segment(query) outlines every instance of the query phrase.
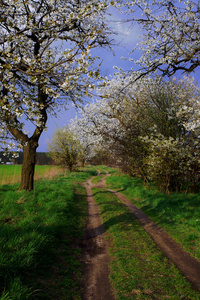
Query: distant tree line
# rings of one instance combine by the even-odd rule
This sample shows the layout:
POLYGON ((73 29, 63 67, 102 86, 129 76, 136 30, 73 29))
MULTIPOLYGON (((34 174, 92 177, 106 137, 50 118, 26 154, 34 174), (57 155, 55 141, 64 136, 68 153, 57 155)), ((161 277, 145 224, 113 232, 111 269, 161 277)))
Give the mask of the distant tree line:
MULTIPOLYGON (((13 153, 10 152, 6 154, 5 153, 4 151, 0 151, 0 163, 3 164, 22 164, 23 162, 23 152, 16 152, 14 156, 13 153)), ((52 159, 47 152, 38 152, 36 155, 36 165, 50 165, 54 164, 53 160, 52 159)))

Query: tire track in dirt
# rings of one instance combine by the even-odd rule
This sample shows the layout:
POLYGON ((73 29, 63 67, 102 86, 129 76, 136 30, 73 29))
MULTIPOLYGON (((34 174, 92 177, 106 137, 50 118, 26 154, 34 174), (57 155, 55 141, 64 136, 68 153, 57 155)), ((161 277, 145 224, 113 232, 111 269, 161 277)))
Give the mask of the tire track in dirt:
POLYGON ((175 242, 163 229, 158 226, 144 213, 122 194, 116 191, 107 188, 105 189, 115 194, 117 197, 129 210, 138 220, 145 230, 145 231, 149 233, 152 238, 157 245, 168 259, 172 261, 193 286, 196 290, 200 291, 200 262, 183 249, 181 245, 175 242))
POLYGON ((94 199, 91 188, 93 186, 97 186, 91 184, 92 178, 84 184, 86 190, 88 206, 88 222, 86 227, 85 236, 82 244, 84 252, 83 260, 85 267, 84 278, 85 276, 85 284, 83 298, 85 300, 111 300, 115 299, 109 280, 109 268, 108 266, 109 262, 108 247, 105 240, 105 232, 101 217, 100 218, 99 208, 94 199))
MULTIPOLYGON (((94 213, 92 206, 95 206, 95 204, 91 189, 91 187, 102 188, 116 195, 116 196, 129 210, 140 223, 146 232, 148 232, 151 237, 156 244, 168 259, 173 262, 176 266, 192 285, 194 289, 200 291, 200 262, 183 249, 181 245, 177 243, 161 228, 155 223, 151 219, 129 200, 125 196, 119 192, 111 189, 106 188, 106 177, 111 175, 107 173, 97 184, 91 184, 91 180, 86 184, 84 185, 86 189, 88 197, 89 213, 91 217, 89 216, 88 231, 89 237, 93 237, 96 241, 94 239, 94 245, 96 242, 100 250, 101 246, 104 252, 108 250, 102 246, 106 242, 100 239, 100 237, 104 239, 104 230, 102 222, 95 225, 95 221, 97 215, 99 216, 98 206, 96 203, 96 209, 94 213), (91 218, 92 216, 94 220, 90 221, 91 218), (90 222, 93 224, 91 227, 90 222)), ((97 300, 100 299, 111 300, 115 298, 111 291, 110 284, 108 290, 108 297, 104 296, 101 298, 89 295, 89 297, 83 299, 93 299, 97 300)), ((100 289, 103 289, 103 285, 97 280, 90 284, 92 285, 98 285, 93 289, 97 291, 100 289), (99 283, 101 285, 98 287, 99 283)), ((104 266, 109 263, 109 259, 106 253, 106 259, 103 258, 104 266)), ((93 273, 92 268, 96 268, 95 264, 91 264, 90 277, 93 273)), ((108 279, 108 266, 107 269, 106 274, 107 277, 106 282, 108 279)), ((87 293, 93 288, 89 287, 87 293)))

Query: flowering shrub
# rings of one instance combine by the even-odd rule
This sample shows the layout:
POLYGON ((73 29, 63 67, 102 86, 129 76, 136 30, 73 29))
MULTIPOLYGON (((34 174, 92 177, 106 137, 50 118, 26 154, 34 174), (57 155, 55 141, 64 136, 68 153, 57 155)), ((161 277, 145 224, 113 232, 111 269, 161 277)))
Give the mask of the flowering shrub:
POLYGON ((140 176, 146 179, 155 181, 161 189, 168 192, 173 191, 178 191, 189 188, 193 190, 197 189, 199 180, 198 174, 200 159, 200 130, 200 117, 199 113, 200 109, 200 90, 190 77, 179 80, 164 81, 157 77, 153 79, 149 78, 142 78, 133 83, 130 78, 116 76, 104 87, 99 92, 101 99, 95 101, 91 104, 86 106, 82 112, 82 116, 75 125, 79 124, 76 130, 83 133, 81 135, 89 140, 97 141, 93 145, 90 142, 90 150, 93 149, 93 157, 97 158, 102 154, 110 158, 105 161, 118 165, 133 176, 140 176))
POLYGON ((157 183, 162 191, 170 192, 171 191, 179 191, 186 188, 194 189, 196 188, 196 184, 199 180, 197 171, 200 158, 200 153, 199 149, 194 150, 185 140, 181 139, 175 139, 171 137, 167 138, 160 134, 158 136, 153 138, 149 136, 141 138, 143 142, 148 144, 148 155, 144 158, 145 170, 147 175, 149 179, 157 183))

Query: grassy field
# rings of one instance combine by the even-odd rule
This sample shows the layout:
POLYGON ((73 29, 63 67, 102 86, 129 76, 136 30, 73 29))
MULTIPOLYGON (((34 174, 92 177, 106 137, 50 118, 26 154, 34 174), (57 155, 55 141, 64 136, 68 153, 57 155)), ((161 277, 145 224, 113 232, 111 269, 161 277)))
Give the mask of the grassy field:
MULTIPOLYGON (((21 170, 22 166, 20 165, 0 165, 0 185, 7 184, 19 183, 20 182, 21 174, 21 170)), ((59 174, 64 173, 64 170, 59 166, 55 166, 45 165, 47 166, 36 165, 35 168, 35 173, 34 177, 36 181, 37 180, 43 178, 47 178, 51 179, 55 176, 59 174)))
MULTIPOLYGON (((10 174, 9 184, 0 185, 0 299, 6 300, 43 299, 80 300, 82 292, 81 288, 83 280, 81 258, 82 252, 80 244, 87 218, 87 207, 85 190, 80 184, 98 172, 92 167, 82 169, 82 171, 62 174, 57 176, 55 171, 49 167, 37 166, 40 177, 47 175, 46 179, 36 181, 34 191, 28 193, 24 191, 17 191, 18 183, 10 185, 12 176, 21 170, 19 166, 0 166, 0 172, 10 174), (47 176, 48 172, 53 175, 51 181, 47 176)), ((110 244, 111 268, 111 280, 118 300, 128 299, 147 299, 196 300, 200 299, 200 294, 191 289, 190 285, 178 271, 162 254, 157 248, 148 235, 134 218, 113 194, 109 193, 105 190, 95 189, 93 191, 100 208, 106 230, 107 238, 110 244)), ((148 188, 139 178, 131 178, 118 172, 114 169, 98 166, 101 172, 105 174, 107 169, 111 174, 107 179, 107 184, 110 188, 119 189, 132 201, 145 212, 196 257, 200 259, 200 229, 199 225, 200 213, 199 204, 200 194, 175 194, 167 195, 160 193, 154 188, 148 188)), ((92 182, 97 182, 102 176, 97 176, 92 182)))
POLYGON ((114 288, 117 300, 144 299, 142 300, 153 299, 171 299, 175 300, 182 299, 189 300, 200 299, 200 294, 191 289, 191 285, 187 281, 179 272, 178 269, 163 256, 147 233, 143 230, 139 223, 120 201, 111 193, 101 189, 93 189, 93 193, 96 201, 99 205, 105 228, 107 238, 110 244, 109 250, 111 259, 110 268, 110 274, 112 285, 114 288))
POLYGON ((144 183, 140 178, 131 178, 118 172, 107 178, 106 182, 108 187, 119 190, 137 206, 142 209, 145 213, 161 227, 163 228, 178 242, 189 252, 198 259, 200 260, 200 193, 196 194, 173 193, 169 195, 159 192, 153 185, 151 188, 144 183))
POLYGON ((87 218, 87 205, 85 199, 85 189, 79 184, 96 173, 94 169, 90 168, 87 172, 68 173, 64 176, 60 176, 56 177, 52 180, 40 180, 36 182, 34 191, 28 193, 24 191, 17 191, 17 184, 0 186, 0 230, 1 234, 0 245, 0 291, 1 299, 17 299, 21 300, 26 299, 80 299, 81 289, 80 290, 82 265, 80 263, 81 250, 78 245, 82 235, 87 218))

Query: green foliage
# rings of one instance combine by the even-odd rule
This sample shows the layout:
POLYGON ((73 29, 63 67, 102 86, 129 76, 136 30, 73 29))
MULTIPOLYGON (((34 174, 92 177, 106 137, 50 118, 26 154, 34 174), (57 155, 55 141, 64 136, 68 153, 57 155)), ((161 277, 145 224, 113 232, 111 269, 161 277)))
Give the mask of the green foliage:
POLYGON ((16 185, 0 186, 0 229, 1 233, 0 246, 0 285, 1 299, 56 299, 61 296, 64 299, 72 299, 73 296, 78 299, 81 292, 78 281, 81 273, 81 267, 79 262, 80 254, 80 249, 77 247, 76 240, 81 238, 87 217, 87 206, 85 200, 85 189, 79 184, 96 172, 92 167, 90 172, 83 172, 69 173, 65 176, 57 177, 50 181, 37 181, 33 192, 28 193, 24 191, 16 192, 16 185))
POLYGON ((53 137, 48 145, 48 149, 50 153, 51 158, 56 162, 54 163, 60 164, 65 166, 70 170, 68 171, 72 171, 73 167, 77 162, 79 153, 81 153, 81 146, 80 142, 70 129, 66 126, 65 128, 57 129, 54 133, 53 137))
POLYGON ((185 78, 184 80, 163 82, 159 80, 151 83, 146 89, 148 94, 146 98, 146 116, 149 127, 147 131, 142 133, 139 137, 144 150, 141 150, 144 155, 141 161, 141 165, 143 172, 142 176, 154 181, 161 190, 168 193, 172 191, 188 190, 197 192, 199 179, 198 173, 200 153, 198 144, 197 121, 198 118, 195 114, 195 105, 199 106, 199 89, 190 78, 185 78))
POLYGON ((194 150, 189 143, 182 138, 180 139, 166 138, 161 135, 157 135, 157 137, 144 138, 143 141, 148 144, 148 153, 143 161, 145 166, 145 171, 148 179, 153 180, 157 184, 161 191, 169 193, 172 191, 176 191, 187 190, 197 191, 199 187, 198 164, 198 159, 200 156, 199 149, 194 150))
MULTIPOLYGON (((139 223, 128 210, 113 194, 101 189, 93 189, 95 199, 99 205, 105 228, 107 238, 110 243, 110 247, 109 252, 111 257, 110 268, 110 278, 116 294, 116 299, 120 300, 139 299, 198 299, 200 294, 192 290, 190 284, 179 272, 173 264, 168 261, 158 249, 148 234, 144 231, 139 223)), ((115 177, 110 177, 114 179, 115 177)))

